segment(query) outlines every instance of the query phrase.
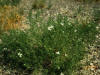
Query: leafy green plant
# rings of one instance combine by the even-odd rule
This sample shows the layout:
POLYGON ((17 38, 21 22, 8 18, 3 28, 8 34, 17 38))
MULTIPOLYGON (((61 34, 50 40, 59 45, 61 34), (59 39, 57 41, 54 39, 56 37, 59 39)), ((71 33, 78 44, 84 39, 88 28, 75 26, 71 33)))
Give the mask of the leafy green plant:
POLYGON ((99 23, 100 19, 100 12, 99 7, 95 7, 94 10, 94 20, 99 23))
POLYGON ((32 8, 35 9, 45 8, 46 6, 46 0, 34 0, 32 8))
POLYGON ((91 22, 86 25, 83 25, 76 22, 77 23, 72 23, 68 21, 68 17, 67 16, 63 16, 59 14, 56 18, 57 19, 50 17, 47 22, 43 23, 41 21, 43 20, 39 20, 41 18, 38 18, 39 16, 37 13, 35 16, 37 17, 36 19, 32 20, 31 16, 32 16, 30 12, 30 17, 31 27, 30 29, 26 31, 12 30, 7 33, 3 33, 0 37, 2 41, 2 44, 0 44, 0 53, 3 57, 2 59, 6 62, 7 62, 14 66, 12 67, 17 67, 27 69, 37 70, 36 71, 39 69, 42 69, 43 75, 59 75, 62 73, 66 75, 71 75, 71 72, 75 69, 78 64, 78 63, 83 57, 85 52, 85 48, 92 43, 94 43, 95 39, 95 35, 97 35, 96 25, 98 25, 94 22, 91 22), (41 26, 39 26, 37 25, 37 21, 40 21, 41 24, 41 26))
POLYGON ((54 67, 48 71, 50 71, 50 73, 48 74, 52 75, 53 70, 56 75, 57 75, 61 73, 62 72, 64 72, 65 75, 67 74, 70 75, 70 74, 77 64, 83 57, 84 56, 85 48, 86 47, 93 42, 94 42, 95 38, 96 33, 97 35, 96 27, 95 23, 92 22, 86 25, 87 26, 81 25, 79 23, 79 26, 76 22, 76 24, 71 24, 73 23, 68 22, 67 17, 66 17, 59 15, 58 16, 58 17, 56 21, 55 21, 51 19, 49 19, 48 23, 47 21, 47 25, 51 25, 47 28, 46 28, 47 30, 43 36, 43 40, 42 40, 44 47, 48 50, 51 55, 52 59, 53 60, 51 65, 53 65, 50 67, 54 67), (67 54, 67 58, 66 56, 67 54))
POLYGON ((9 5, 9 4, 12 5, 16 5, 21 1, 19 0, 0 0, 0 6, 9 5))

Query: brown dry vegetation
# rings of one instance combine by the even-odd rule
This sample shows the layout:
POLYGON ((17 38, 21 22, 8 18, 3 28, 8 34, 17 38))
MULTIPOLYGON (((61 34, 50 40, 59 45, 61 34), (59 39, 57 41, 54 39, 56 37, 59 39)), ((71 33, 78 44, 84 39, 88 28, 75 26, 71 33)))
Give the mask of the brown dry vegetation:
POLYGON ((8 5, 7 5, 0 7, 1 12, 0 10, 0 31, 6 31, 12 29, 20 29, 23 25, 22 21, 26 18, 24 17, 19 13, 19 9, 17 7, 8 5))

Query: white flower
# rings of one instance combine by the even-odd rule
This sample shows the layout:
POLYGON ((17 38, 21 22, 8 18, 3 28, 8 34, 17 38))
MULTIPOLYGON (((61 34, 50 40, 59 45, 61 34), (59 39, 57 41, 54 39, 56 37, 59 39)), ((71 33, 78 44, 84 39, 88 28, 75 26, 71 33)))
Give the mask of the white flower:
POLYGON ((91 66, 93 66, 93 63, 90 63, 91 66))
POLYGON ((59 55, 61 53, 58 51, 55 53, 59 55))
POLYGON ((60 69, 60 67, 58 65, 58 69, 60 69))
POLYGON ((65 54, 66 57, 69 55, 65 54))
POLYGON ((18 55, 21 59, 22 56, 22 53, 19 52, 18 55))
POLYGON ((74 31, 75 32, 77 32, 76 28, 74 31))
POLYGON ((64 75, 65 74, 61 72, 60 75, 64 75))
POLYGON ((97 29, 99 29, 98 25, 96 28, 97 29))
POLYGON ((49 30, 51 31, 54 27, 55 26, 49 26, 48 29, 49 30))
POLYGON ((64 26, 64 23, 59 23, 63 26, 64 26))
POLYGON ((99 38, 98 34, 96 37, 97 38, 99 38))
POLYGON ((7 50, 7 48, 3 48, 3 50, 7 50))
POLYGON ((68 25, 71 25, 70 21, 69 23, 68 21, 68 25))

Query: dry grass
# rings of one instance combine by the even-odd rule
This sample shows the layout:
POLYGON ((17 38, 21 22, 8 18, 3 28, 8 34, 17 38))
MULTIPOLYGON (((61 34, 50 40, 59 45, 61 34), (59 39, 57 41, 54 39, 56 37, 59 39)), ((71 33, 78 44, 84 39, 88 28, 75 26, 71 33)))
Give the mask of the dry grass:
POLYGON ((0 10, 0 31, 6 31, 12 29, 19 29, 23 24, 22 23, 22 19, 23 21, 24 17, 20 15, 20 14, 17 7, 13 6, 9 6, 5 5, 6 6, 0 7, 1 12, 0 10))

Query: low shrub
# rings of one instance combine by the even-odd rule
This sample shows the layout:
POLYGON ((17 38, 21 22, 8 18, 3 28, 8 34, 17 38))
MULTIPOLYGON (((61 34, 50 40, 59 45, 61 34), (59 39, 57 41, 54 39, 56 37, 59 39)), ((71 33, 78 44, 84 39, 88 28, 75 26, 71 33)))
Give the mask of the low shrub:
POLYGON ((42 69, 42 71, 43 75, 58 75, 62 74, 67 75, 71 75, 71 74, 76 68, 77 65, 78 67, 78 63, 83 57, 85 52, 86 47, 88 47, 88 45, 93 44, 95 40, 95 35, 97 35, 96 25, 95 22, 91 22, 86 25, 78 24, 77 22, 74 24, 68 21, 68 17, 67 16, 63 16, 59 14, 56 18, 57 19, 54 19, 50 17, 46 23, 40 25, 42 26, 38 27, 37 23, 31 21, 34 26, 30 25, 32 26, 29 30, 25 31, 14 30, 9 31, 9 34, 7 33, 1 35, 0 37, 2 41, 2 42, 0 45, 0 55, 2 55, 2 59, 4 60, 6 64, 10 62, 11 66, 16 67, 27 69, 38 70, 42 69))
POLYGON ((32 8, 35 9, 39 9, 46 8, 47 7, 46 2, 46 0, 34 0, 33 3, 32 8))
POLYGON ((20 4, 18 3, 22 0, 0 0, 0 6, 9 5, 17 6, 16 5, 18 4, 20 4))

